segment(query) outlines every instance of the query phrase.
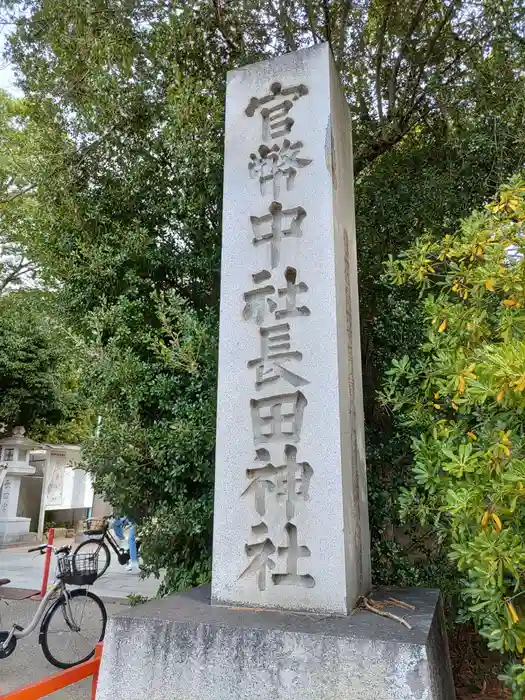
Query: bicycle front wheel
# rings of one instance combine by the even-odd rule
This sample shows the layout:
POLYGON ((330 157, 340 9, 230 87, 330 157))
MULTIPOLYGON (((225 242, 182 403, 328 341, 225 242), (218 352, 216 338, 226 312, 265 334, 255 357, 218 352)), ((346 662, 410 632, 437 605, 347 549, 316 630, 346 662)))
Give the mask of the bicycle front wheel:
POLYGON ((109 548, 103 540, 101 538, 97 539, 91 539, 81 543, 74 552, 72 562, 75 569, 75 562, 77 554, 95 554, 97 557, 97 577, 102 576, 110 565, 111 556, 109 548))
POLYGON ((44 655, 49 662, 58 668, 66 669, 79 664, 88 660, 93 656, 96 644, 104 639, 107 620, 107 613, 103 602, 94 594, 83 589, 77 589, 68 593, 67 597, 63 595, 48 609, 41 626, 39 639, 44 655))

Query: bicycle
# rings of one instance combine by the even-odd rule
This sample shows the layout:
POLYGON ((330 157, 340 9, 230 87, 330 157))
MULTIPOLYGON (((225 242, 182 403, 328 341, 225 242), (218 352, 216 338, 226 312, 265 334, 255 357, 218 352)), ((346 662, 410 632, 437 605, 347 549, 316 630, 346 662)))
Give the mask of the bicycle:
MULTIPOLYGON (((65 546, 57 549, 50 545, 46 544, 29 549, 28 553, 39 551, 41 555, 49 548, 57 558, 56 581, 43 598, 31 621, 24 627, 15 623, 9 631, 0 631, 0 660, 9 657, 16 649, 17 641, 30 635, 41 621, 38 641, 47 660, 53 665, 62 669, 70 668, 90 659, 94 654, 96 644, 104 639, 107 620, 107 614, 103 601, 93 593, 82 588, 68 589, 66 585, 89 586, 98 578, 95 558, 88 554, 77 558, 75 564, 70 556, 71 546, 65 546), (65 642, 63 651, 55 649, 55 643, 65 642), (74 658, 67 658, 67 654, 72 654, 74 658), (95 630, 91 641, 92 629, 95 630)), ((0 579, 0 586, 11 582, 8 578, 0 579)))
MULTIPOLYGON (((108 568, 111 562, 111 553, 109 548, 105 541, 107 541, 115 553, 118 561, 121 566, 127 565, 130 560, 130 551, 121 547, 112 533, 110 528, 109 523, 113 516, 104 516, 102 527, 97 529, 88 529, 83 532, 91 538, 79 544, 73 555, 73 561, 82 549, 82 554, 91 554, 97 556, 97 563, 98 577, 102 576, 108 568)), ((137 555, 140 548, 140 540, 136 539, 137 555)))

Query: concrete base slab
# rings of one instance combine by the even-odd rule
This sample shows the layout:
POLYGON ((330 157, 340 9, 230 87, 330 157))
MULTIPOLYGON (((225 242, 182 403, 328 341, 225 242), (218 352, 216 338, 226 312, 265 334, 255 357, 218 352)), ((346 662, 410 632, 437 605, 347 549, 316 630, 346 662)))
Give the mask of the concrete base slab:
POLYGON ((38 542, 37 533, 29 532, 30 519, 23 518, 9 519, 0 520, 0 549, 16 546, 21 547, 26 545, 31 546, 38 542))
POLYGON ((356 611, 350 617, 211 606, 209 587, 200 587, 188 592, 120 611, 108 621, 96 700, 208 700, 452 700, 455 696, 439 591, 424 589, 379 590, 372 596, 377 602, 390 596, 414 606, 414 611, 397 608, 390 609, 408 621, 413 629, 363 610, 356 611))

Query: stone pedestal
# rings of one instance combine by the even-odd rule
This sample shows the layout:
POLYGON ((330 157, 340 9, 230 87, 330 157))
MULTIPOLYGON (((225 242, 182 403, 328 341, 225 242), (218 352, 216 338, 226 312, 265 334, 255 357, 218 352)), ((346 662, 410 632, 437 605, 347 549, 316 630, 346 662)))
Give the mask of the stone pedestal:
POLYGON ((410 622, 410 630, 397 622, 360 610, 349 616, 337 616, 228 608, 210 605, 207 586, 134 608, 124 609, 109 620, 98 685, 97 700, 256 700, 451 700, 455 697, 438 591, 419 589, 376 592, 374 600, 382 600, 391 595, 415 606, 413 613, 398 607, 390 609, 410 622))
POLYGON ((30 531, 31 518, 18 517, 14 518, 0 518, 0 547, 20 545, 21 546, 34 544, 37 540, 37 533, 30 531))
POLYGON ((0 546, 10 544, 23 544, 33 542, 35 538, 34 534, 30 533, 30 518, 22 517, 17 517, 17 511, 21 479, 23 475, 32 475, 35 470, 33 467, 16 466, 11 468, 8 466, 7 473, 4 479, 0 495, 0 546))

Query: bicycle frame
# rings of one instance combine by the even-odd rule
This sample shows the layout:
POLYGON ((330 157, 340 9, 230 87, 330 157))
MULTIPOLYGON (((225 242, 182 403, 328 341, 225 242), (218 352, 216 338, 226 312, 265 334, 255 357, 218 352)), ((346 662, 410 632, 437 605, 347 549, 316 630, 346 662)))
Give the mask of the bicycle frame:
MULTIPOLYGON (((101 530, 91 532, 87 529, 85 532, 91 542, 97 542, 98 546, 96 551, 99 552, 102 545, 107 541, 109 557, 112 549, 117 558, 119 564, 122 566, 130 562, 130 551, 128 547, 124 548, 117 539, 109 523, 106 518, 101 530)), ((135 538, 135 542, 137 555, 140 547, 140 539, 135 538)))
POLYGON ((90 537, 95 540, 98 540, 100 544, 107 541, 110 546, 113 550, 117 556, 122 553, 122 548, 118 544, 114 538, 113 534, 111 533, 111 529, 107 521, 104 525, 102 533, 98 535, 91 535, 90 537))
POLYGON ((42 600, 30 623, 21 630, 16 624, 13 625, 7 639, 2 643, 2 648, 7 648, 12 638, 21 639, 27 637, 34 631, 44 615, 47 608, 52 600, 60 595, 65 595, 69 609, 69 593, 64 583, 59 579, 48 591, 42 600))
MULTIPOLYGON (((106 541, 114 552, 117 557, 122 556, 123 552, 129 551, 124 549, 116 540, 111 528, 106 523, 104 530, 102 534, 97 536, 92 536, 93 539, 97 539, 101 543, 106 541)), ((140 540, 136 540, 137 552, 138 552, 140 545, 140 540)))
POLYGON ((108 526, 103 537, 102 536, 102 540, 106 539, 117 556, 121 553, 122 548, 118 546, 118 545, 111 532, 109 527, 108 526))

